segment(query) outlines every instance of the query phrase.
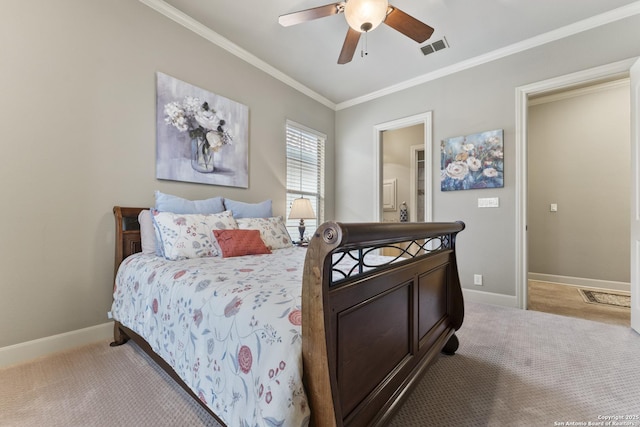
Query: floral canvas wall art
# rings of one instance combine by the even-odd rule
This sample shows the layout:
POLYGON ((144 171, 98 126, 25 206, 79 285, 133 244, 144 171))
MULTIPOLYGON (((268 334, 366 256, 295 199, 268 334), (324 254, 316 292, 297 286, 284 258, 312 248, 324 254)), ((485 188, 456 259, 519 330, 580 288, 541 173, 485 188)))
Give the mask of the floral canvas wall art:
POLYGON ((161 179, 248 188, 248 107, 162 73, 157 72, 156 125, 156 178, 161 179))
POLYGON ((504 176, 503 130, 499 129, 466 136, 454 137, 443 140, 441 144, 441 191, 449 191, 489 188, 500 188, 504 186, 504 176))

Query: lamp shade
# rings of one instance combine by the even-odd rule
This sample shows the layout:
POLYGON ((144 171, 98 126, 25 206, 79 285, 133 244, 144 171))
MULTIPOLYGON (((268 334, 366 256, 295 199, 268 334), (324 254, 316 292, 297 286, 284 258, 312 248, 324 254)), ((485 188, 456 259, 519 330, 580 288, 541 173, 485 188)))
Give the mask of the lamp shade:
POLYGON ((291 208, 289 215, 289 219, 314 219, 315 215, 310 200, 302 197, 294 199, 291 208))
POLYGON ((350 27, 359 32, 367 32, 372 30, 382 23, 386 17, 388 6, 388 0, 347 0, 344 11, 345 17, 350 27))

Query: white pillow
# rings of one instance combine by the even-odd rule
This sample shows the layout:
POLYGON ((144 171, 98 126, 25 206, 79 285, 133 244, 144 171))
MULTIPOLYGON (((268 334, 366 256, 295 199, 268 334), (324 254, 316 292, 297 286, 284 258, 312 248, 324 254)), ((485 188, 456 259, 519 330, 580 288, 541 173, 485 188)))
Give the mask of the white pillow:
POLYGON ((238 218, 236 219, 239 229, 256 229, 260 231, 261 238, 269 249, 279 249, 293 246, 292 245, 292 240, 287 230, 282 216, 277 217, 263 218, 238 218))
POLYGON ((259 203, 248 203, 236 201, 229 199, 224 199, 224 205, 226 209, 232 211, 234 218, 267 218, 272 217, 272 201, 269 199, 259 203))
POLYGON ((230 211, 213 214, 176 214, 169 212, 160 212, 153 210, 153 219, 155 228, 160 237, 164 258, 171 260, 219 256, 221 252, 213 235, 213 230, 238 229, 237 224, 230 211))
POLYGON ((147 209, 140 211, 138 218, 139 226, 140 224, 141 243, 142 253, 149 254, 156 254, 156 238, 153 221, 150 210, 147 209))
POLYGON ((165 212, 171 212, 181 214, 203 214, 220 213, 226 210, 232 210, 230 209, 225 209, 222 197, 217 197, 201 200, 190 200, 157 191, 155 193, 155 198, 156 202, 155 207, 158 211, 165 212))

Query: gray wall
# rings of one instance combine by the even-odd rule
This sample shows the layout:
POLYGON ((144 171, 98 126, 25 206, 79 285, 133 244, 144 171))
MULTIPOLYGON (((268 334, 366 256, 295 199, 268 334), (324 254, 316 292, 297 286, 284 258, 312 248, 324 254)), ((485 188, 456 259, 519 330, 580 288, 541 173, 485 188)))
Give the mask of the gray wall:
POLYGON ((433 110, 433 137, 434 221, 464 220, 467 226, 458 239, 459 267, 462 287, 509 296, 515 296, 515 217, 516 213, 515 174, 515 88, 528 84, 640 55, 640 17, 636 16, 463 71, 393 94, 338 111, 336 117, 336 182, 349 182, 349 186, 338 186, 336 193, 336 216, 345 221, 364 221, 374 219, 375 182, 372 186, 374 150, 372 131, 375 125, 433 110), (504 129, 505 188, 451 192, 441 192, 439 188, 439 141, 445 138, 500 128, 504 129), (500 197, 500 208, 476 208, 479 197, 500 197), (472 283, 474 273, 484 274, 484 286, 475 288, 472 283))
POLYGON ((135 0, 25 0, 17 2, 3 2, 0 18, 0 124, 0 201, 0 347, 105 323, 110 306, 113 275, 114 229, 112 206, 152 206, 154 189, 191 198, 205 198, 217 195, 250 202, 273 198, 275 215, 285 213, 285 122, 287 118, 327 134, 327 218, 333 219, 334 112, 203 39, 135 0), (155 74, 157 70, 249 106, 249 189, 244 189, 155 180, 155 74))
POLYGON ((630 223, 630 86, 627 79, 614 85, 610 83, 564 93, 560 100, 557 95, 537 100, 528 109, 528 218, 529 272, 533 273, 622 282, 630 282, 630 247, 629 243, 630 223), (550 203, 558 204, 558 212, 550 212, 550 203))

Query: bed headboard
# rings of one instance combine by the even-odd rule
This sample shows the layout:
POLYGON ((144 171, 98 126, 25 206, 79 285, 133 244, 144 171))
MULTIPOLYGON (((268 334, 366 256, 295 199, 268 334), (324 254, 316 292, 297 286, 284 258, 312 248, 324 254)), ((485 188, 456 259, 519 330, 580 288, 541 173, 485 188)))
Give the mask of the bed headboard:
POLYGON ((137 208, 116 206, 113 208, 116 224, 115 259, 114 272, 114 278, 120 264, 124 259, 130 255, 141 251, 141 244, 140 225, 138 221, 138 216, 141 211, 148 208, 137 208))

